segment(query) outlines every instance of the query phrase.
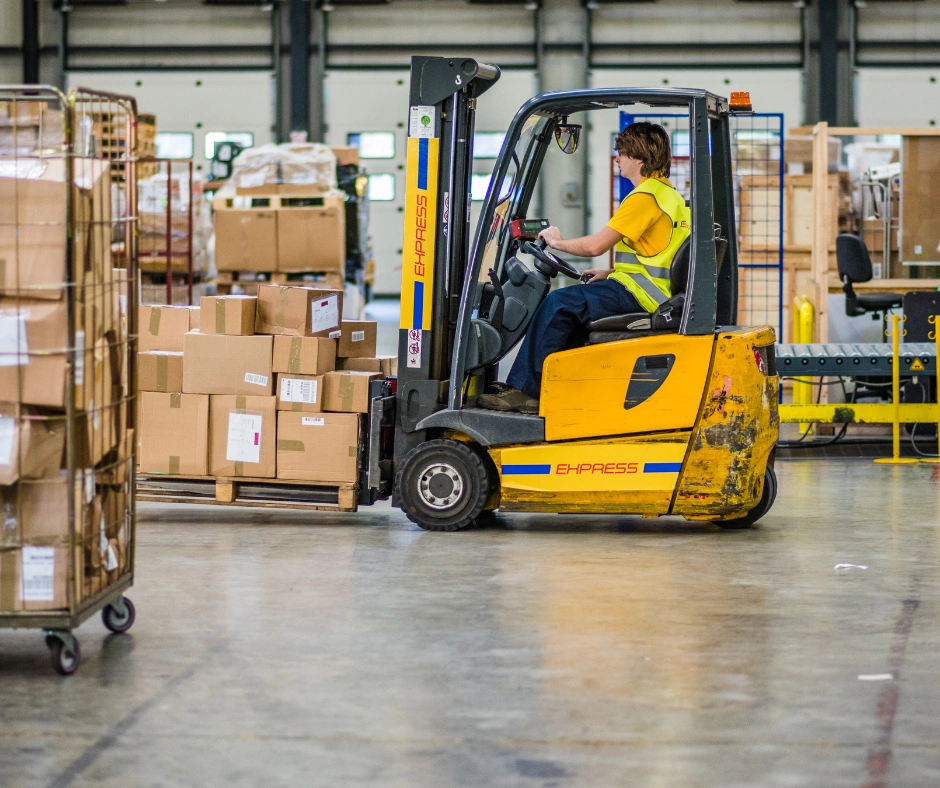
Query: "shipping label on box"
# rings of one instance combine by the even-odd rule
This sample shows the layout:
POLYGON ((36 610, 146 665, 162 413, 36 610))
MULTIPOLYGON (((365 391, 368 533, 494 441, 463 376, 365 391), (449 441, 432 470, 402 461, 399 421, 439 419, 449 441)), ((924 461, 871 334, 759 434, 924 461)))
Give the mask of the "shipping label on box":
POLYGON ((61 546, 25 545, 21 547, 0 551, 0 611, 7 612, 52 610, 65 608, 68 604, 67 583, 69 572, 69 548, 61 546))
POLYGON ((201 298, 199 323, 201 327, 201 332, 206 334, 253 335, 255 326, 257 298, 253 296, 241 295, 231 295, 227 296, 205 296, 201 298))
POLYGON ((368 413, 370 408, 370 399, 369 392, 371 381, 382 378, 380 374, 366 372, 344 371, 336 371, 325 374, 324 381, 323 410, 327 411, 351 413, 368 413))
POLYGON ((277 478, 327 482, 356 482, 358 477, 358 448, 361 416, 353 414, 324 413, 316 416, 283 411, 278 413, 277 443, 277 478))
POLYGON ((183 371, 183 391, 187 393, 232 394, 268 396, 273 394, 274 379, 272 370, 273 340, 272 336, 235 336, 190 332, 185 337, 185 345, 183 371))
POLYGON ((226 477, 249 477, 274 478, 276 468, 276 410, 275 397, 233 396, 212 395, 210 399, 210 438, 209 469, 210 475, 226 477))
POLYGON ((315 288, 269 285, 259 286, 255 333, 261 334, 328 337, 332 331, 339 330, 342 311, 343 292, 315 288))
POLYGON ((300 376, 287 373, 279 373, 277 384, 277 409, 282 410, 300 412, 311 412, 316 413, 322 411, 323 385, 323 376, 300 376))
POLYGON ((207 476, 209 424, 209 399, 208 395, 169 393, 140 392, 139 428, 140 442, 139 467, 141 472, 188 476, 207 476))
POLYGON ((377 341, 377 323, 373 321, 354 321, 350 320, 342 322, 341 333, 338 344, 337 356, 341 358, 350 358, 359 357, 364 358, 375 357, 377 341))
POLYGON ((167 351, 182 352, 184 348, 184 337, 190 330, 190 309, 182 306, 153 306, 141 305, 139 309, 139 335, 138 352, 167 351))
POLYGON ((336 368, 336 340, 322 337, 274 336, 272 371, 276 373, 289 373, 305 375, 321 375, 336 368))
POLYGON ((166 393, 182 392, 183 374, 183 360, 184 356, 183 352, 149 351, 138 354, 138 390, 143 391, 150 391, 166 393))

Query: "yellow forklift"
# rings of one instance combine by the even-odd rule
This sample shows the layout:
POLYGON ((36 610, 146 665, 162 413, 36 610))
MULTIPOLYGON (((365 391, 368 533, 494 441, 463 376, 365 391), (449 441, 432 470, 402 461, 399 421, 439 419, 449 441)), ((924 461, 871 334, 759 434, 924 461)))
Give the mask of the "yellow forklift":
POLYGON ((393 502, 423 529, 451 532, 484 521, 495 511, 676 515, 738 528, 757 522, 773 505, 777 485, 772 463, 779 429, 773 328, 737 326, 737 241, 733 205, 729 113, 750 111, 749 101, 738 95, 738 106, 703 90, 619 88, 544 93, 531 99, 517 113, 506 135, 471 244, 469 214, 474 117, 478 99, 499 79, 499 68, 466 58, 413 57, 411 73, 397 391, 373 400, 361 503, 393 494, 393 502), (614 316, 590 323, 587 345, 548 356, 544 366, 538 416, 475 408, 476 397, 496 380, 497 365, 520 341, 557 275, 579 280, 578 271, 536 240, 547 220, 528 216, 543 159, 554 144, 567 154, 576 152, 582 127, 569 121, 587 112, 613 111, 639 106, 689 112, 692 233, 672 265, 672 298, 655 312, 614 316))

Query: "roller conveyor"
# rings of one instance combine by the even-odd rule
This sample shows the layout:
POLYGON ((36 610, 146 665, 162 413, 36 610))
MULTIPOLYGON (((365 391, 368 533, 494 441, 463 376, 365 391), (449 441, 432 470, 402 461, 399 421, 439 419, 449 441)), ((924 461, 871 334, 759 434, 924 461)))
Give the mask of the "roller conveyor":
MULTIPOLYGON (((893 365, 891 343, 830 343, 826 344, 782 344, 776 346, 776 366, 778 374, 811 377, 834 376, 891 376, 893 365)), ((934 375, 936 368, 936 345, 932 343, 905 343, 900 346, 900 375, 908 377, 916 375, 934 375)))

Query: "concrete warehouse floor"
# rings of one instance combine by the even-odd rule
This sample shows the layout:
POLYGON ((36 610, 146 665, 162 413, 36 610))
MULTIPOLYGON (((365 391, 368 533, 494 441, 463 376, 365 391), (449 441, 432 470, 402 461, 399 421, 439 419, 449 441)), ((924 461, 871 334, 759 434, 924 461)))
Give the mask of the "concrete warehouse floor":
POLYGON ((779 462, 780 493, 775 508, 755 530, 731 532, 669 519, 505 515, 498 527, 453 534, 422 533, 387 506, 353 515, 142 504, 138 539, 137 622, 129 635, 108 637, 98 618, 79 629, 85 662, 74 678, 54 676, 39 632, 0 631, 0 786, 380 786, 390 788, 465 786, 926 786, 940 783, 939 683, 940 661, 940 479, 934 466, 885 467, 861 459, 779 462), (868 567, 836 570, 840 562, 868 567))

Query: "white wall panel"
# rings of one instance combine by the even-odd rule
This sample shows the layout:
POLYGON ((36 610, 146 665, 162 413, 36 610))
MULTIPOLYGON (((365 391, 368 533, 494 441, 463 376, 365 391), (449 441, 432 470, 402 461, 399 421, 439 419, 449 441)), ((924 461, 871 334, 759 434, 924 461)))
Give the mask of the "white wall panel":
POLYGON ((856 85, 856 117, 860 126, 915 127, 927 127, 940 121, 940 68, 909 68, 905 69, 866 68, 857 70, 856 85))

